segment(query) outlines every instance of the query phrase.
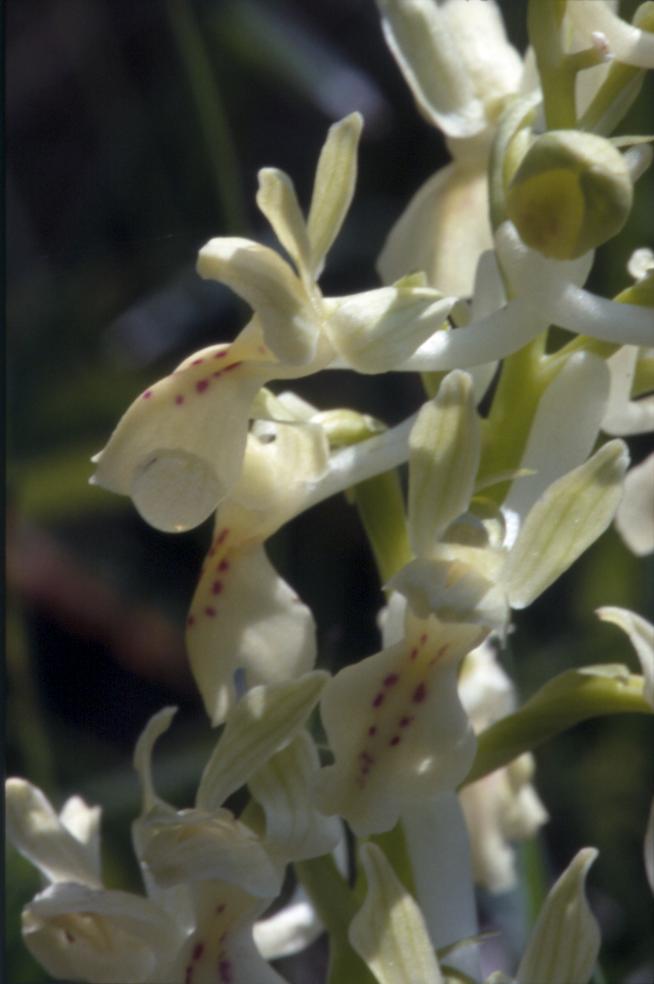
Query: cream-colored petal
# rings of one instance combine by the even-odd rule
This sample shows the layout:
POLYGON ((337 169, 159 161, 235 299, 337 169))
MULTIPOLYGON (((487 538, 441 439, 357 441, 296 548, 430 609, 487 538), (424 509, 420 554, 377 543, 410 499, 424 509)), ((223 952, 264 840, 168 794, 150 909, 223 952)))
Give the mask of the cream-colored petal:
POLYGON ((5 783, 6 825, 8 837, 20 853, 39 869, 45 878, 52 882, 74 882, 93 888, 100 886, 96 847, 90 839, 80 839, 62 822, 41 790, 25 780, 18 778, 9 778, 5 783))
POLYGON ((61 823, 72 835, 75 839, 86 846, 88 859, 99 882, 101 875, 100 836, 101 807, 97 806, 89 807, 80 796, 74 795, 65 802, 59 814, 59 819, 61 823))
POLYGON ((253 937, 258 950, 265 959, 277 959, 299 953, 316 940, 324 931, 324 927, 313 905, 302 888, 298 886, 287 906, 270 916, 255 923, 253 929, 253 937))
POLYGON ((604 361, 590 352, 573 354, 542 395, 535 414, 525 449, 520 462, 519 468, 533 470, 533 474, 517 478, 513 483, 503 505, 505 511, 515 513, 521 523, 534 503, 554 481, 586 460, 595 444, 605 412, 609 388, 609 372, 604 361))
POLYGON ((423 342, 438 330, 447 327, 446 320, 456 301, 455 297, 444 297, 429 288, 420 288, 395 286, 373 290, 330 302, 331 309, 326 325, 326 331, 335 350, 348 366, 362 373, 376 373, 390 371, 410 357, 423 342))
POLYGON ((329 444, 327 434, 318 423, 258 421, 259 425, 248 438, 241 476, 229 500, 220 510, 218 521, 222 527, 227 526, 237 535, 237 530, 249 540, 266 538, 304 508, 304 501, 312 485, 326 474, 329 464, 329 444))
POLYGON ((441 4, 426 0, 378 0, 385 38, 423 114, 450 137, 471 137, 484 131, 494 117, 507 94, 517 91, 522 73, 522 60, 506 39, 499 10, 493 0, 454 0, 441 4))
POLYGON ((135 769, 139 777, 142 793, 142 813, 146 812, 156 805, 164 803, 155 792, 152 774, 152 754, 154 746, 159 737, 167 731, 177 711, 177 707, 165 707, 150 718, 140 735, 136 743, 133 760, 135 769))
POLYGON ((613 436, 623 436, 654 431, 654 396, 646 396, 636 400, 631 400, 631 392, 640 350, 634 346, 624 346, 606 362, 610 371, 610 388, 608 405, 602 424, 604 432, 613 436))
POLYGON ((642 462, 628 471, 625 481, 623 498, 618 508, 615 519, 616 527, 628 548, 637 556, 644 556, 654 551, 654 452, 642 462))
POLYGON ((244 824, 235 819, 228 810, 205 810, 196 809, 179 811, 174 814, 159 813, 149 819, 145 831, 142 860, 148 871, 160 886, 165 887, 218 879, 238 886, 250 894, 258 897, 273 898, 281 888, 282 868, 272 862, 258 837, 244 824))
POLYGON ((515 608, 525 608, 565 571, 605 530, 613 518, 622 494, 622 485, 628 462, 627 448, 622 441, 615 440, 606 444, 586 462, 553 483, 531 509, 508 558, 504 579, 511 606, 515 608))
POLYGON ((311 270, 315 279, 320 276, 326 255, 339 232, 352 200, 356 181, 358 144, 363 124, 363 117, 357 111, 330 127, 318 161, 307 225, 311 251, 311 270))
POLYGON ((419 801, 444 789, 453 789, 467 773, 474 753, 474 737, 457 695, 458 660, 481 640, 477 626, 443 625, 435 619, 420 621, 408 618, 409 631, 403 641, 340 671, 328 684, 321 702, 321 715, 336 762, 323 769, 317 788, 317 804, 325 813, 342 815, 359 836, 392 829, 407 802, 419 801))
POLYGON ((275 168, 264 168, 258 172, 259 186, 256 198, 258 207, 267 218, 275 232, 279 241, 293 260, 300 272, 306 274, 310 266, 310 246, 305 222, 297 198, 293 182, 287 174, 275 168))
POLYGON ((350 924, 349 939, 356 952, 361 956, 380 984, 441 984, 443 978, 419 906, 402 884, 380 848, 371 843, 361 845, 359 855, 366 875, 367 889, 364 902, 350 924))
POLYGON ((612 10, 611 6, 600 0, 577 0, 567 6, 566 12, 579 34, 589 46, 594 43, 595 36, 600 35, 603 44, 607 44, 610 55, 617 60, 641 68, 654 68, 654 34, 651 30, 641 30, 629 24, 612 10))
POLYGON ((585 848, 579 852, 549 892, 535 926, 517 972, 517 984, 588 984, 595 965, 600 944, 600 935, 597 923, 588 905, 585 894, 585 882, 588 871, 598 853, 594 848, 585 848))
POLYGON ((149 901, 126 892, 98 890, 85 886, 68 883, 53 885, 35 897, 23 911, 23 938, 28 949, 56 980, 88 982, 92 984, 146 984, 160 981, 182 939, 173 920, 149 901))
POLYGON ((478 625, 487 632, 493 629, 503 633, 507 627, 510 612, 504 589, 500 582, 503 557, 498 553, 487 548, 464 548, 446 545, 438 547, 433 558, 420 558, 410 562, 388 582, 387 587, 404 595, 413 613, 420 619, 433 614, 443 622, 478 625))
POLYGON ((202 350, 183 362, 176 371, 144 392, 123 415, 107 445, 95 458, 97 469, 92 481, 114 492, 131 496, 142 517, 152 525, 167 532, 179 532, 201 524, 238 480, 246 441, 250 406, 257 389, 275 375, 270 357, 249 332, 250 339, 202 350))
POLYGON ((336 818, 326 817, 315 809, 312 802, 313 784, 320 767, 317 750, 309 733, 303 730, 284 748, 269 759, 267 763, 250 778, 248 786, 252 795, 263 808, 265 815, 265 848, 272 856, 281 861, 300 860, 319 856, 331 852, 342 838, 341 822, 336 818))
POLYGON ((252 929, 255 920, 268 905, 268 901, 253 897, 236 886, 219 881, 201 883, 195 888, 197 928, 185 945, 176 968, 178 975, 175 980, 185 984, 284 984, 284 980, 263 959, 254 943, 252 929))
POLYGON ((247 239, 233 237, 211 239, 198 253, 197 271, 202 278, 216 280, 227 285, 249 304, 259 319, 267 345, 279 361, 297 365, 306 365, 316 357, 320 327, 319 319, 311 304, 301 283, 288 264, 273 250, 247 239))
POLYGON ((315 626, 312 614, 289 585, 276 572, 260 543, 246 544, 232 540, 230 528, 225 526, 218 529, 206 560, 187 618, 186 643, 192 671, 213 725, 221 723, 236 699, 234 675, 238 669, 245 671, 247 686, 295 678, 312 668, 316 653, 315 626))
POLYGON ((314 671, 291 681, 258 686, 248 690, 230 712, 223 732, 203 772, 197 792, 196 801, 198 808, 211 811, 219 808, 226 798, 246 783, 255 772, 273 755, 292 739, 304 725, 317 702, 329 676, 324 672, 314 671))
POLYGON ((478 168, 450 164, 436 172, 416 193, 390 232, 378 261, 378 269, 384 282, 390 283, 413 271, 425 271, 429 284, 448 294, 465 297, 472 295, 477 262, 484 251, 492 248, 492 236, 488 214, 488 199, 485 163, 483 158, 478 168))
POLYGON ((457 517, 467 511, 473 492, 479 460, 481 435, 475 404, 472 380, 469 374, 455 370, 443 380, 435 398, 422 407, 411 433, 409 464, 409 501, 408 508, 410 541, 414 552, 418 557, 427 557, 445 528, 457 517))
POLYGON ((626 609, 613 606, 607 606, 597 609, 598 616, 604 621, 610 622, 621 628, 627 635, 640 661, 644 680, 643 697, 654 707, 654 625, 643 617, 626 609))

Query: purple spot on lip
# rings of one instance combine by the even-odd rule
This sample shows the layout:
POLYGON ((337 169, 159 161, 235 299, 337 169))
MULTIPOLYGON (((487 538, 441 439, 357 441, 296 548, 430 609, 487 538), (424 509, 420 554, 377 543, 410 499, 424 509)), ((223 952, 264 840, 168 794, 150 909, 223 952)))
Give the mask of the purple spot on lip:
POLYGON ((195 387, 197 392, 200 393, 204 392, 208 388, 209 384, 208 380, 204 379, 197 382, 195 387))
POLYGON ((380 706, 384 700, 384 694, 380 692, 377 694, 372 702, 372 706, 376 708, 380 706))
POLYGON ((384 678, 383 683, 385 687, 390 687, 396 684, 400 676, 396 673, 391 673, 384 678))
POLYGON ((389 742, 390 746, 397 746, 400 742, 400 737, 399 735, 395 735, 389 742))
POLYGON ((412 699, 413 703, 421 703, 425 700, 427 693, 427 688, 425 683, 421 682, 416 688, 413 694, 412 699))
POLYGON ((152 390, 148 388, 142 395, 142 399, 147 399, 151 398, 152 394, 152 390))

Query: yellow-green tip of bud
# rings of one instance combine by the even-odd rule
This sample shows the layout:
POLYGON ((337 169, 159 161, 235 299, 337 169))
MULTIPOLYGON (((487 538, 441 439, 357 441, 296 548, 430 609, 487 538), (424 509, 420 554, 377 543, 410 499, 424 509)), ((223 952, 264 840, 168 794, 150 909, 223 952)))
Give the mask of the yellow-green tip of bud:
POLYGON ((569 130, 549 132, 537 138, 525 155, 512 179, 507 192, 507 212, 525 243, 549 258, 560 260, 574 259, 612 238, 621 230, 630 212, 633 196, 633 187, 628 168, 622 155, 607 139, 592 134, 569 130))

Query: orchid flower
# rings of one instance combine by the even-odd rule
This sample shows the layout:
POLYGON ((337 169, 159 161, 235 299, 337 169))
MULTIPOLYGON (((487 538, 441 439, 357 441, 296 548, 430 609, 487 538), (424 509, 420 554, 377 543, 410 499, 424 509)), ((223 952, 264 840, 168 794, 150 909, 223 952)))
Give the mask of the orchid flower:
POLYGON ((425 118, 443 132, 454 161, 434 174, 417 192, 391 232, 378 263, 382 278, 388 283, 413 270, 424 270, 430 283, 447 292, 463 296, 471 295, 475 268, 481 253, 493 245, 488 213, 488 190, 486 173, 490 146, 498 117, 507 101, 521 90, 524 73, 522 59, 506 37, 499 6, 492 0, 378 0, 385 38, 425 118))
POLYGON ((286 862, 330 851, 340 838, 339 824, 318 815, 311 805, 309 790, 317 765, 317 753, 303 727, 324 683, 324 674, 312 673, 290 683, 252 688, 230 712, 223 732, 205 768, 198 787, 195 808, 180 811, 162 801, 154 791, 151 762, 155 740, 169 727, 175 709, 167 707, 152 718, 136 746, 135 763, 143 789, 143 811, 134 825, 134 839, 146 881, 163 904, 189 915, 189 932, 177 959, 179 980, 201 984, 218 979, 225 982, 282 981, 260 955, 253 937, 255 923, 279 892, 286 862), (262 837, 221 805, 229 794, 248 783, 265 816, 262 837))
POLYGON ((23 938, 28 949, 56 980, 82 980, 95 984, 160 982, 168 977, 176 951, 183 943, 183 933, 173 918, 153 900, 127 892, 103 888, 100 875, 99 844, 99 807, 89 807, 78 797, 69 798, 58 816, 42 792, 25 780, 13 778, 6 782, 7 829, 10 838, 20 853, 39 869, 48 885, 23 909, 23 938))
POLYGON ((389 581, 388 587, 404 595, 416 618, 432 615, 454 624, 467 621, 506 633, 510 608, 525 608, 574 562, 607 527, 617 509, 628 460, 623 442, 611 441, 585 461, 601 421, 606 399, 606 370, 601 361, 585 354, 578 362, 568 364, 544 393, 521 464, 535 475, 515 480, 499 514, 481 520, 468 512, 475 489, 481 439, 470 379, 465 373, 453 372, 445 378, 435 399, 422 408, 410 437, 409 528, 415 558, 389 581), (579 379, 586 379, 595 398, 589 399, 588 417, 555 448, 550 443, 550 430, 560 413, 565 416, 567 404, 579 379))
POLYGON ((268 418, 257 420, 248 436, 242 474, 234 490, 218 509, 213 538, 188 614, 186 640, 193 673, 213 725, 221 723, 237 696, 236 672, 240 670, 239 687, 293 678, 310 669, 315 661, 315 629, 312 614, 272 566, 265 553, 264 542, 293 517, 320 501, 402 461, 407 453, 409 427, 407 423, 363 442, 330 451, 330 444, 378 431, 381 425, 352 411, 319 411, 288 391, 275 398, 269 393, 260 394, 259 409, 268 418))
POLYGON ((271 248, 242 238, 214 238, 199 251, 198 274, 228 285, 252 307, 255 315, 232 344, 213 346, 187 358, 172 374, 145 391, 124 414, 105 449, 93 458, 98 468, 92 480, 110 490, 131 496, 137 509, 151 525, 171 533, 186 530, 204 521, 236 484, 241 470, 253 398, 270 380, 300 378, 324 368, 338 356, 350 366, 366 372, 384 372, 406 358, 445 321, 457 299, 412 282, 336 299, 324 299, 316 283, 326 255, 344 220, 355 188, 357 144, 363 122, 356 112, 331 128, 318 160, 310 211, 305 222, 290 177, 271 167, 260 172, 257 202, 293 262, 294 268, 271 248))

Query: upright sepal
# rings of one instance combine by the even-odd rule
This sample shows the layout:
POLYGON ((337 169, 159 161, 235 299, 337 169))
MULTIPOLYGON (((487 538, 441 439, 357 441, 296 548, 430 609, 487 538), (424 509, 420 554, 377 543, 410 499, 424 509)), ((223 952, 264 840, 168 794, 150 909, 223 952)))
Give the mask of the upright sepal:
POLYGON ((370 843, 361 846, 359 854, 366 876, 367 890, 364 902, 350 924, 349 937, 351 944, 368 966, 380 984, 441 984, 443 978, 419 906, 402 884, 380 848, 370 843))
POLYGON ((593 971, 600 945, 600 935, 597 923, 588 905, 585 894, 585 881, 589 870, 598 853, 594 848, 585 848, 579 852, 548 894, 517 972, 517 984, 536 984, 541 981, 550 984, 587 984, 593 971))

